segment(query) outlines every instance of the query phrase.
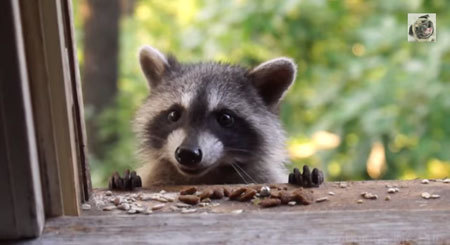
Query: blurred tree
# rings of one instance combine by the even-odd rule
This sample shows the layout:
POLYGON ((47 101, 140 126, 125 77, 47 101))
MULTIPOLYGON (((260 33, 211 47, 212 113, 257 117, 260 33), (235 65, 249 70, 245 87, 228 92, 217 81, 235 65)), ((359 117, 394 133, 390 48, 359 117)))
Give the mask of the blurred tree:
POLYGON ((98 157, 102 157, 105 145, 112 144, 117 140, 116 135, 109 135, 110 137, 106 139, 101 139, 97 133, 101 125, 98 125, 98 115, 106 108, 112 104, 117 94, 118 66, 119 38, 119 25, 120 9, 118 0, 87 0, 83 2, 85 11, 84 22, 84 48, 83 81, 83 87, 87 116, 87 128, 89 147, 90 152, 98 157))

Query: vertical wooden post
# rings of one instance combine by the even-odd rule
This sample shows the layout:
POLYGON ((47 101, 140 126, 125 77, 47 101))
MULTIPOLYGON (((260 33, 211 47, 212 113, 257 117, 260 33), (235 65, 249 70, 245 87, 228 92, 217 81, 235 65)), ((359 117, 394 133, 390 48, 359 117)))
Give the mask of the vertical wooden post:
POLYGON ((43 186, 46 215, 50 217, 64 215, 79 215, 80 200, 88 200, 91 186, 86 154, 86 140, 83 111, 83 105, 76 52, 73 31, 70 0, 37 0, 35 1, 21 1, 21 9, 24 32, 28 70, 30 79, 31 95, 35 119, 36 135, 39 141, 38 148, 43 186))
POLYGON ((10 239, 25 237, 31 237, 39 235, 42 231, 44 223, 44 216, 39 169, 32 111, 30 99, 24 52, 22 31, 18 0, 2 0, 0 4, 0 31, 2 38, 2 45, 0 45, 0 174, 0 195, 2 199, 0 203, 0 237, 10 239))

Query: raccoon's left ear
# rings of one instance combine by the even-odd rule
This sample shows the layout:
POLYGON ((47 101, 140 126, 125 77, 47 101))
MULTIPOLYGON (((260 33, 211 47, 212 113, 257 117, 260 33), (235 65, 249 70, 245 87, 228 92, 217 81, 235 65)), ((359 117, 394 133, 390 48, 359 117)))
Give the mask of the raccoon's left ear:
POLYGON ((253 84, 256 88, 261 96, 268 107, 272 109, 276 109, 279 102, 283 97, 288 89, 293 83, 295 79, 297 69, 295 64, 292 59, 283 57, 270 60, 261 64, 249 71, 248 75, 253 84))

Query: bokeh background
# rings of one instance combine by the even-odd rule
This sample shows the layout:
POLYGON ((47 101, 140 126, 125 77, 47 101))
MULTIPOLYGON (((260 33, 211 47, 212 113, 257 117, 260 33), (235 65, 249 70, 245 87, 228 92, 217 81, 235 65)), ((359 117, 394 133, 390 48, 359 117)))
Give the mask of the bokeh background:
POLYGON ((108 176, 114 171, 138 167, 134 154, 136 143, 129 125, 137 107, 149 93, 139 68, 137 53, 140 45, 149 44, 163 51, 173 53, 182 61, 215 60, 242 64, 250 67, 271 58, 290 55, 297 62, 299 71, 297 80, 285 99, 281 112, 281 118, 289 136, 288 147, 291 158, 288 168, 307 164, 324 169, 328 180, 442 178, 450 175, 450 6, 446 0, 426 1, 419 0, 373 1, 349 0, 288 0, 282 1, 214 0, 73 0, 77 43, 84 93, 93 186, 105 186, 108 176), (407 13, 436 13, 438 26, 436 43, 407 43, 407 13))

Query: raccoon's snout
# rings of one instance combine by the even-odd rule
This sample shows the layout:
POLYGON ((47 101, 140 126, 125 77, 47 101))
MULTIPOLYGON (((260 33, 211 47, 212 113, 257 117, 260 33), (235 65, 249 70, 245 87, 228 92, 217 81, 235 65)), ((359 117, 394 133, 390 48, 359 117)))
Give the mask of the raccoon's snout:
POLYGON ((202 158, 202 153, 201 149, 197 148, 179 147, 178 147, 175 152, 175 157, 178 162, 182 165, 189 167, 193 166, 201 162, 202 158))

